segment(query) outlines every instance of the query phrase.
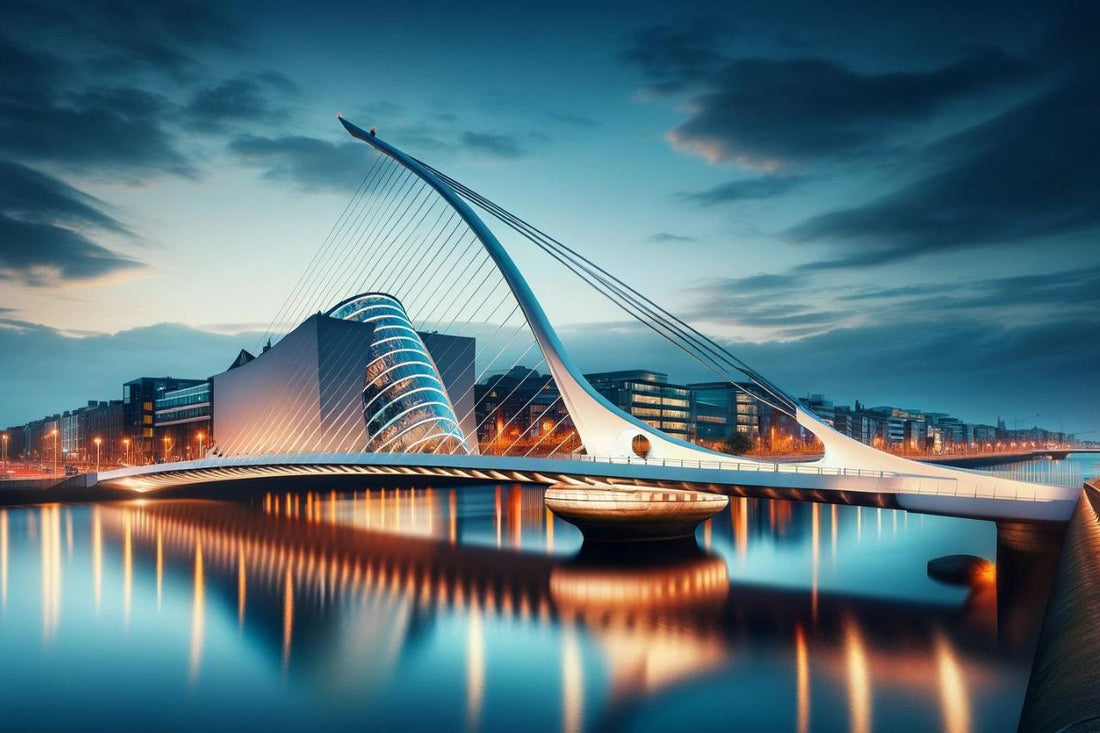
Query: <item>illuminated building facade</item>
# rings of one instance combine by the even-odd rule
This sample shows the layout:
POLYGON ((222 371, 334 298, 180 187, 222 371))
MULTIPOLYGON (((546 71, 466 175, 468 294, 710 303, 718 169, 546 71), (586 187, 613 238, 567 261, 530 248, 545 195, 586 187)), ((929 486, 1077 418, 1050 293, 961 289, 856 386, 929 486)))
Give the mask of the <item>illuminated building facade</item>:
POLYGON ((401 302, 393 296, 382 293, 365 293, 342 302, 328 312, 327 316, 371 325, 374 337, 370 347, 362 396, 367 452, 468 452, 466 440, 442 377, 425 343, 414 328, 401 302))
POLYGON ((740 433, 753 440, 759 436, 759 420, 757 400, 746 391, 748 386, 740 387, 730 382, 709 382, 688 384, 691 397, 691 426, 694 440, 706 443, 724 441, 733 433, 740 433))
POLYGON ((200 458, 212 444, 212 385, 209 379, 198 384, 167 391, 155 401, 155 415, 154 419, 155 441, 159 456, 166 460, 175 457, 185 459, 200 458))
POLYGON ((681 440, 688 440, 690 436, 689 424, 690 416, 690 393, 687 387, 668 383, 668 374, 644 370, 632 370, 587 374, 583 377, 614 406, 665 433, 681 440))
POLYGON ((230 369, 211 380, 213 449, 217 455, 255 455, 268 453, 471 452, 466 435, 473 435, 474 339, 415 332, 401 302, 386 293, 366 293, 344 301, 325 313, 312 316, 273 346, 251 360, 238 358, 230 369), (468 404, 465 424, 454 407, 468 404))
POLYGON ((133 454, 138 463, 160 455, 155 444, 155 406, 156 400, 163 397, 165 393, 178 389, 205 383, 204 379, 182 379, 170 377, 142 377, 124 383, 122 399, 126 434, 133 442, 133 454))

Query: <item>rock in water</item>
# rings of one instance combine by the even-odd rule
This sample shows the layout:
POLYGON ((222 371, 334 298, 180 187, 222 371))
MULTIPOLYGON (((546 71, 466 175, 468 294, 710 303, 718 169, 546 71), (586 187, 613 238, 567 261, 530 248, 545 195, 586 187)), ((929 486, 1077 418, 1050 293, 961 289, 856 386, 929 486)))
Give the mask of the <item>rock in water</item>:
POLYGON ((961 554, 942 556, 927 562, 927 575, 935 580, 952 585, 969 585, 981 578, 993 576, 994 564, 983 558, 971 555, 961 554))

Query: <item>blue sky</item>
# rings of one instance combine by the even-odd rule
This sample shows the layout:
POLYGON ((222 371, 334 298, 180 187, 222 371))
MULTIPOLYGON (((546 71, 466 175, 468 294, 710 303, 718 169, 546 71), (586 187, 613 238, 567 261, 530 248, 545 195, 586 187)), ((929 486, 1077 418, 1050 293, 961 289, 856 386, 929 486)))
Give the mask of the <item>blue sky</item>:
MULTIPOLYGON (((111 2, 10 4, 0 51, 0 241, 0 422, 14 423, 120 393, 120 382, 146 372, 205 376, 220 370, 269 323, 367 167, 365 148, 350 141, 334 118, 341 113, 460 179, 571 245, 709 332, 791 391, 952 412, 976 422, 1037 413, 1048 428, 1097 430, 1100 278, 1098 144, 1100 60, 1097 11, 1064 3, 844 3, 635 3, 628 11, 579 3, 198 3, 176 0, 133 7, 111 2)), ((514 252, 582 366, 591 370, 635 366, 665 369, 684 381, 703 376, 643 335, 620 314, 523 250, 514 252)))

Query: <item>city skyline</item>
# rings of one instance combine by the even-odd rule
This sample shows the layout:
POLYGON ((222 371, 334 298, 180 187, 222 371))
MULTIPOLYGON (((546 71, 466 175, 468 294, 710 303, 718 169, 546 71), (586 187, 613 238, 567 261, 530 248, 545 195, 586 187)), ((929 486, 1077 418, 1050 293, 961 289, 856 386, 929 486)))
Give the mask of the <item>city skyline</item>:
MULTIPOLYGON (((114 395, 106 388, 145 373, 208 377, 257 341, 366 166, 334 121, 336 111, 380 130, 605 264, 664 305, 735 345, 735 352, 794 393, 823 392, 842 402, 936 406, 975 422, 1039 413, 1049 429, 1095 431, 1098 272, 1095 195, 1085 162, 1096 158, 1096 103, 1088 91, 1100 65, 1085 39, 1096 22, 1065 7, 983 6, 946 30, 936 8, 844 9, 827 18, 794 4, 747 19, 712 8, 641 6, 634 15, 528 10, 531 34, 521 42, 498 32, 492 7, 473 13, 443 5, 426 15, 393 9, 382 17, 339 8, 306 21, 288 9, 258 15, 248 3, 217 11, 187 3, 151 6, 124 18, 111 4, 91 4, 78 10, 44 4, 16 5, 3 51, 23 73, 3 84, 5 233, 0 240, 0 366, 7 378, 0 413, 11 424, 114 395), (879 38, 858 39, 856 13, 872 14, 879 38), (573 16, 569 55, 554 54, 565 16, 573 16), (433 58, 469 46, 462 63, 442 69, 433 58), (478 40, 515 61, 493 69, 478 40), (783 88, 783 104, 768 103, 765 84, 783 88), (401 31, 415 23, 417 42, 401 31)), ((526 267, 537 293, 564 289, 549 312, 585 372, 644 367, 704 380, 611 309, 596 305, 555 270, 526 267)))

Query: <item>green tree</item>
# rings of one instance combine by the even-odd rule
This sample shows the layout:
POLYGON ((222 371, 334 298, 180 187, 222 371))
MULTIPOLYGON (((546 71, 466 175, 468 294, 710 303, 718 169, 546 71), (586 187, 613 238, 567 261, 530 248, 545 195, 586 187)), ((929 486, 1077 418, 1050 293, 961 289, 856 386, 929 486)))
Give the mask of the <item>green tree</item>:
POLYGON ((730 454, 741 455, 748 452, 752 447, 752 441, 746 434, 734 431, 729 434, 723 442, 722 447, 725 452, 730 454))

